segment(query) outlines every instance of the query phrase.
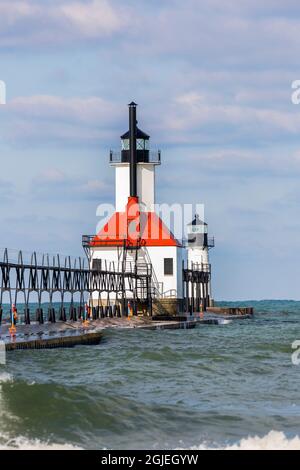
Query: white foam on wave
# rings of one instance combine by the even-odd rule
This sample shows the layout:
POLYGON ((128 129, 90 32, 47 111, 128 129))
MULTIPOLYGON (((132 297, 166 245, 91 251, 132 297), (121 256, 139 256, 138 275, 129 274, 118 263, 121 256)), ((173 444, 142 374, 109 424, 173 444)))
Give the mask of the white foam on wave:
MULTIPOLYGON (((10 435, 2 432, 0 432, 0 450, 80 450, 80 447, 69 444, 60 444, 39 440, 41 439, 29 439, 24 436, 11 437, 10 435)), ((0 372, 0 419, 7 414, 6 410, 2 402, 2 397, 1 393, 2 389, 1 384, 13 382, 13 376, 6 372, 0 372)), ((10 419, 14 419, 16 420, 19 418, 9 415, 10 419)), ((0 421, 0 427, 2 427, 1 419, 0 421)), ((34 382, 29 384, 34 385, 34 382)))
POLYGON ((28 439, 24 436, 20 436, 15 438, 9 438, 9 436, 4 434, 0 434, 0 450, 81 450, 81 448, 70 444, 61 444, 45 442, 38 439, 28 439))
POLYGON ((6 372, 0 372, 0 384, 3 383, 12 382, 13 380, 13 376, 10 374, 6 372))
MULTIPOLYGON (((296 436, 289 439, 283 432, 275 431, 270 431, 268 434, 262 437, 256 436, 251 436, 241 439, 238 443, 222 446, 217 444, 209 445, 204 442, 198 446, 179 448, 176 450, 259 450, 300 450, 300 437, 296 436)), ((51 443, 46 441, 42 441, 38 439, 29 439, 23 436, 12 438, 7 435, 0 433, 0 450, 82 450, 81 447, 70 444, 63 444, 51 443)))
POLYGON ((262 437, 256 436, 250 436, 246 438, 241 439, 238 443, 232 444, 226 446, 214 445, 208 445, 204 443, 197 446, 190 447, 189 449, 194 450, 260 450, 300 450, 300 437, 296 436, 292 438, 287 438, 283 432, 275 431, 272 430, 266 435, 262 437))

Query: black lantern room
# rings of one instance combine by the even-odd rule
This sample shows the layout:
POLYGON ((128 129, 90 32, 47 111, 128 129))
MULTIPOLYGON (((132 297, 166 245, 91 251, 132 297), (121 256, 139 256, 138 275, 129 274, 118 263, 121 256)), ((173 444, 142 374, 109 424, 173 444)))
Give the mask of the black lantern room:
POLYGON ((189 246, 194 247, 207 247, 209 246, 208 239, 208 228, 207 224, 200 219, 198 214, 196 214, 194 219, 193 220, 189 225, 188 223, 188 242, 189 246))
MULTIPOLYGON (((136 159, 137 163, 144 163, 142 162, 149 163, 149 142, 150 136, 137 127, 136 128, 136 159)), ((128 131, 121 136, 121 162, 127 163, 130 162, 130 132, 128 131)))

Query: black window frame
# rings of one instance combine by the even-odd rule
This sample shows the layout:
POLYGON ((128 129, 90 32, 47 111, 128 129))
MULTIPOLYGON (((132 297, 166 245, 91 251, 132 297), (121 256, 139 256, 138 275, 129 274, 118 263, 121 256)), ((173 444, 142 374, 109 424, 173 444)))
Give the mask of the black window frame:
POLYGON ((167 276, 173 276, 174 274, 174 258, 164 258, 164 275, 167 276))

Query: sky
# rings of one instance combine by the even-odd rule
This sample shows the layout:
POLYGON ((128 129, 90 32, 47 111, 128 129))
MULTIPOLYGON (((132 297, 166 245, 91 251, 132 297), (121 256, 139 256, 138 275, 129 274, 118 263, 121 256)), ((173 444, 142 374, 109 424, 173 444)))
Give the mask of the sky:
POLYGON ((162 150, 162 164, 157 170, 157 201, 164 203, 205 203, 205 219, 217 246, 210 252, 213 272, 213 294, 216 299, 300 299, 300 209, 300 105, 292 103, 292 82, 300 79, 299 59, 300 43, 300 2, 295 0, 184 0, 0 0, 0 79, 6 83, 7 103, 0 106, 0 246, 31 251, 82 255, 81 235, 94 233, 98 222, 96 210, 99 203, 114 203, 114 170, 108 165, 109 149, 119 147, 119 136, 128 129, 128 103, 133 100, 138 103, 139 126, 151 136, 151 146, 162 150))

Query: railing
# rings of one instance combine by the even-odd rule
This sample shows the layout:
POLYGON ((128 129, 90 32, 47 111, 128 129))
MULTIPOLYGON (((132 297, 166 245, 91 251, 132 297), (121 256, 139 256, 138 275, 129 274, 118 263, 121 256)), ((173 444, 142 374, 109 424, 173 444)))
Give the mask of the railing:
MULTIPOLYGON (((98 292, 98 298, 105 299, 104 310, 93 310, 93 319, 99 318, 99 315, 112 316, 109 309, 117 305, 113 298, 121 299, 120 294, 125 300, 127 293, 131 297, 136 298, 138 280, 150 287, 152 277, 151 266, 144 264, 139 267, 129 266, 124 267, 119 264, 104 260, 94 260, 91 267, 80 258, 76 258, 44 255, 35 253, 31 255, 4 249, 0 261, 0 325, 3 318, 3 305, 8 303, 12 309, 22 305, 23 310, 24 322, 29 324, 33 318, 30 311, 30 305, 37 304, 35 319, 42 324, 45 319, 42 308, 42 304, 48 303, 48 321, 53 322, 60 320, 65 322, 67 318, 65 308, 68 296, 70 307, 69 320, 75 320, 81 317, 84 311, 85 303, 90 301, 94 292, 98 292), (79 307, 74 306, 77 298, 79 307), (54 304, 58 307, 56 314, 54 304), (109 302, 112 296, 112 303, 109 302)), ((151 295, 150 288, 142 291, 145 296, 144 301, 151 305, 151 295)))
POLYGON ((140 263, 136 264, 135 262, 127 261, 125 263, 122 261, 111 261, 99 258, 94 258, 91 264, 91 268, 92 272, 95 271, 114 272, 133 275, 144 277, 150 277, 151 279, 152 273, 152 268, 151 264, 144 263, 140 263))
MULTIPOLYGON (((161 151, 159 150, 146 150, 144 151, 145 155, 143 159, 143 162, 147 163, 160 164, 161 162, 161 151)), ((127 162, 122 160, 122 151, 118 150, 110 150, 110 163, 114 164, 115 163, 129 163, 127 162)))
POLYGON ((88 268, 88 263, 86 258, 82 257, 78 257, 55 253, 42 253, 37 251, 33 252, 14 249, 9 249, 0 247, 0 262, 4 262, 12 264, 35 265, 45 267, 49 266, 56 267, 67 267, 88 268))
POLYGON ((177 298, 177 290, 175 289, 170 289, 170 290, 163 292, 162 297, 165 298, 177 298))
POLYGON ((189 262, 187 265, 187 269, 191 271, 199 272, 210 273, 211 271, 211 264, 189 262))
POLYGON ((214 237, 210 237, 208 238, 208 242, 207 244, 208 248, 212 248, 215 247, 215 242, 214 237))
POLYGON ((146 263, 152 266, 152 284, 158 293, 162 291, 162 283, 159 282, 155 271, 153 268, 151 261, 151 260, 147 247, 145 247, 143 252, 145 256, 146 263))
POLYGON ((119 239, 112 240, 111 238, 107 239, 108 240, 98 238, 97 235, 83 235, 82 238, 82 244, 83 248, 88 248, 97 244, 98 243, 102 245, 108 244, 110 246, 115 244, 117 246, 123 245, 124 241, 125 240, 119 239))
POLYGON ((126 242, 126 237, 113 239, 109 237, 110 238, 101 238, 96 235, 83 235, 82 238, 82 244, 83 248, 87 250, 88 249, 92 247, 103 246, 107 246, 124 247, 126 242))
POLYGON ((82 238, 82 244, 83 248, 89 248, 92 241, 95 236, 94 234, 93 236, 87 235, 83 235, 82 238))
POLYGON ((161 298, 163 295, 163 282, 158 282, 156 285, 152 283, 151 289, 152 295, 152 297, 157 298, 161 298))
MULTIPOLYGON (((203 249, 206 246, 209 248, 211 248, 215 247, 215 241, 214 237, 208 237, 207 241, 207 245, 205 245, 203 243, 203 249)), ((182 239, 182 242, 181 242, 184 247, 187 248, 189 247, 189 240, 187 239, 182 239)))
POLYGON ((96 235, 82 235, 82 245, 87 254, 88 249, 91 248, 101 246, 118 247, 122 247, 127 249, 132 250, 138 249, 144 246, 144 239, 138 239, 133 242, 131 242, 124 234, 124 238, 117 238, 113 239, 109 237, 105 238, 105 237, 101 238, 96 235))

